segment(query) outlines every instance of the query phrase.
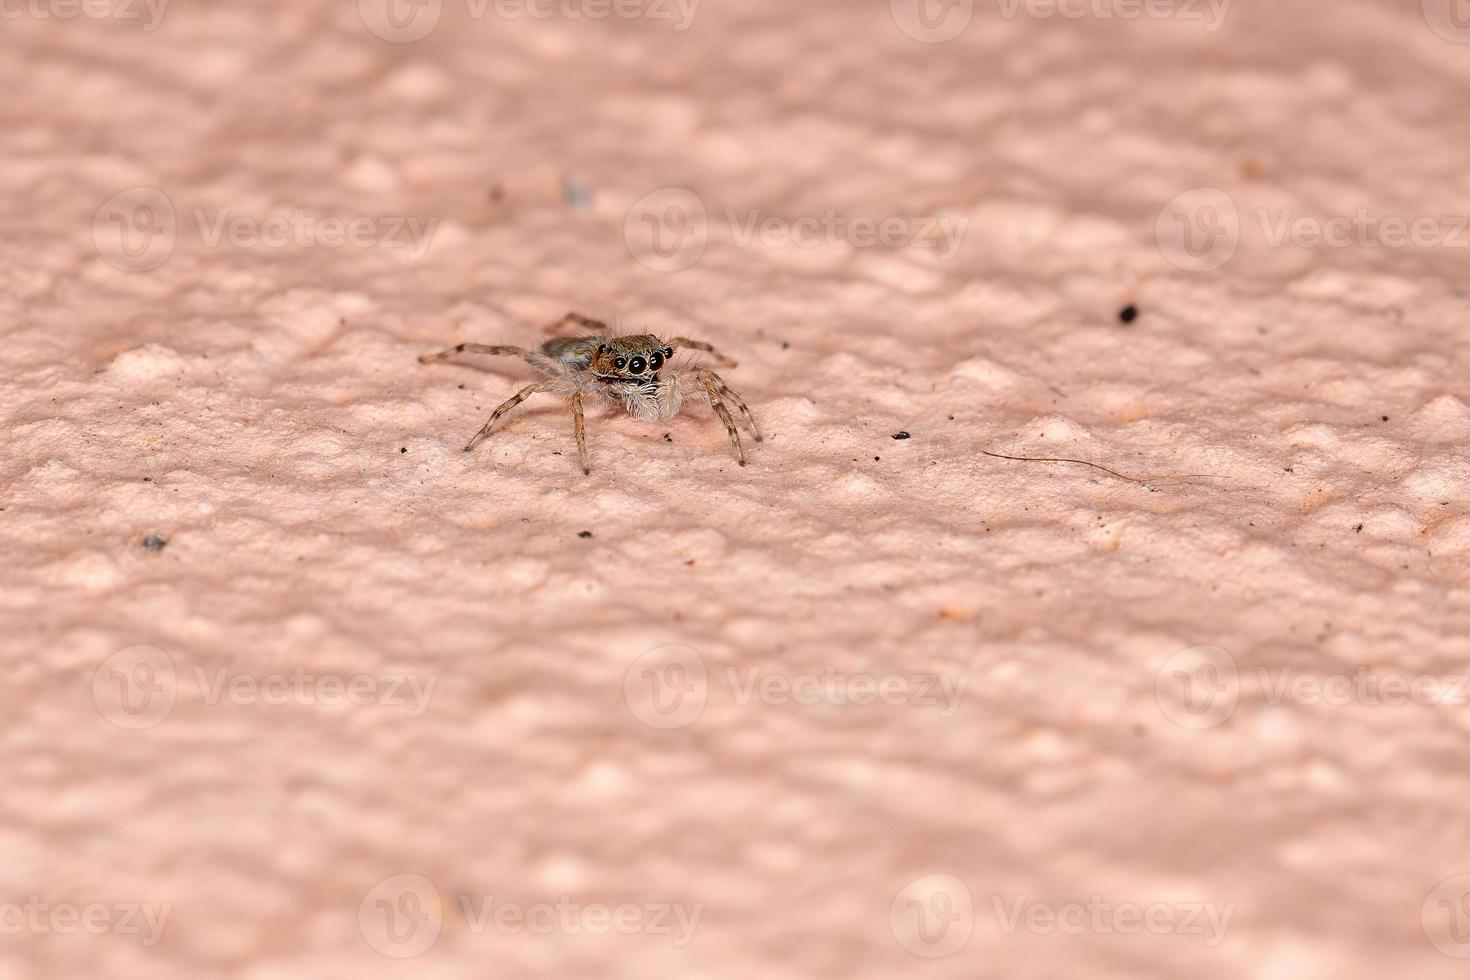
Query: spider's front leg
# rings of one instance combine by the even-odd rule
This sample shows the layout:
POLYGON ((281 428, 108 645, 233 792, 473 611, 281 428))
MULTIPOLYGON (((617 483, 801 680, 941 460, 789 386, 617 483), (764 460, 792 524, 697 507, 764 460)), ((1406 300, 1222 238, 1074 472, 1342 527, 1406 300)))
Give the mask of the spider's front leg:
POLYGON ((492 414, 488 420, 464 448, 464 452, 470 452, 488 437, 496 421, 504 414, 534 394, 559 388, 563 383, 556 380, 547 380, 524 388, 500 405, 492 414))
POLYGON ((585 430, 585 421, 583 407, 582 393, 580 389, 573 392, 570 399, 574 422, 574 431, 581 464, 585 475, 590 475, 590 461, 586 445, 585 430))
POLYGON ((725 426, 732 446, 742 467, 747 464, 738 429, 722 397, 727 396, 734 401, 750 425, 757 442, 764 441, 748 408, 740 397, 732 391, 718 375, 706 369, 693 369, 688 375, 708 399, 712 407, 725 426))

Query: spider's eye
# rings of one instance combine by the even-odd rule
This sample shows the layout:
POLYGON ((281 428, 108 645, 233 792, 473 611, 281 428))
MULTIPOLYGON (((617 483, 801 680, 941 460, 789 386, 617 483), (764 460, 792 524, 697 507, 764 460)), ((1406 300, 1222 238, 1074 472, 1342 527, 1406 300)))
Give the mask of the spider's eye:
POLYGON ((663 355, 657 351, 650 355, 650 365, 653 370, 656 371, 660 368, 663 362, 663 355))
POLYGON ((624 368, 627 362, 625 358, 620 357, 615 359, 614 363, 614 367, 620 370, 624 368))
POLYGON ((664 358, 671 358, 674 353, 673 349, 670 347, 666 347, 664 350, 664 358))
POLYGON ((607 349, 606 344, 599 344, 598 349, 598 353, 601 354, 606 353, 607 349))
POLYGON ((644 358, 636 356, 631 361, 629 368, 633 374, 642 374, 646 365, 644 358))

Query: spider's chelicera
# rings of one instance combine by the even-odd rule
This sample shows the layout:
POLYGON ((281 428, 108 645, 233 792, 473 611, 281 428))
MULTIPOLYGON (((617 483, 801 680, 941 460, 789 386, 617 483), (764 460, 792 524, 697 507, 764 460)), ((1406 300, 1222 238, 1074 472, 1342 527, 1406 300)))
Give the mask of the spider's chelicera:
POLYGON ((725 426, 741 467, 747 464, 739 432, 726 402, 733 403, 758 443, 763 439, 745 402, 714 372, 696 365, 674 372, 668 365, 678 349, 700 350, 730 367, 735 365, 707 343, 676 337, 665 341, 650 335, 612 336, 605 323, 571 312, 548 330, 555 331, 569 325, 591 331, 591 335, 552 338, 535 351, 517 347, 464 343, 438 353, 419 357, 421 363, 440 361, 464 352, 521 357, 547 377, 543 381, 523 388, 497 408, 464 449, 467 453, 489 436, 497 419, 535 393, 548 392, 568 397, 572 409, 576 440, 584 473, 591 474, 585 437, 584 400, 621 402, 631 416, 643 420, 669 419, 677 414, 687 393, 704 395, 725 426))

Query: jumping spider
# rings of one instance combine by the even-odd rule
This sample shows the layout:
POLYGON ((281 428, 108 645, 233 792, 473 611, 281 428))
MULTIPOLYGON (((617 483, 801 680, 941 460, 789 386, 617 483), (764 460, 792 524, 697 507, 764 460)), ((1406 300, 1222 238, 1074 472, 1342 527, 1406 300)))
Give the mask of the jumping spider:
POLYGON ((535 393, 553 393, 569 397, 580 460, 585 475, 591 472, 585 437, 584 400, 621 402, 631 416, 647 422, 676 416, 687 393, 704 394, 725 426, 741 467, 747 465, 739 433, 725 401, 732 401, 748 425, 757 443, 764 441, 745 402, 714 372, 697 366, 660 375, 678 347, 703 351, 730 367, 736 364, 706 343, 677 337, 665 341, 650 335, 612 336, 606 324, 571 312, 546 330, 552 333, 570 324, 592 332, 590 336, 556 337, 545 342, 537 352, 518 347, 463 343, 438 353, 419 357, 421 364, 441 361, 463 352, 521 357, 548 378, 523 388, 497 408, 463 450, 468 453, 488 437, 498 418, 535 393))

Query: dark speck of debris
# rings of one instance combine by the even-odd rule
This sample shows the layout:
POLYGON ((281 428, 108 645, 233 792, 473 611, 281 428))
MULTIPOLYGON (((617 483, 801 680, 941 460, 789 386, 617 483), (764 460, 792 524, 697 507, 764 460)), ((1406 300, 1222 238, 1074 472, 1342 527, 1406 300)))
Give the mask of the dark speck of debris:
POLYGON ((948 420, 952 421, 955 419, 955 415, 948 415, 948 420))
POLYGON ((1354 528, 1355 533, 1360 533, 1363 529, 1364 525, 1363 523, 1358 523, 1354 528))
POLYGON ((1139 311, 1136 305, 1130 304, 1122 309, 1118 315, 1120 321, 1125 324, 1131 324, 1139 317, 1139 311))
POLYGON ((591 210, 593 202, 590 191, 583 185, 569 178, 564 180, 564 196, 567 203, 580 210, 591 210))
POLYGON ((582 539, 589 539, 593 538, 593 533, 589 530, 584 530, 578 533, 578 537, 582 539))
POLYGON ((1390 416, 1384 415, 1380 417, 1383 422, 1387 422, 1390 420, 1390 416))
POLYGON ((781 345, 782 349, 790 349, 790 342, 782 340, 781 345))
POLYGON ((665 442, 672 443, 673 441, 672 437, 670 433, 665 433, 663 437, 665 442))
POLYGON ((880 458, 882 457, 874 455, 874 461, 878 461, 882 459, 880 458))
POLYGON ((408 450, 407 451, 406 447, 401 447, 400 449, 400 453, 402 454, 406 454, 408 450))
POLYGON ((891 436, 895 440, 906 440, 912 437, 910 435, 907 431, 900 431, 891 436))
POLYGON ((151 477, 144 477, 142 482, 151 482, 151 477))
POLYGON ((162 551, 168 543, 166 539, 156 534, 152 534, 145 538, 142 543, 142 547, 151 551, 162 551))

